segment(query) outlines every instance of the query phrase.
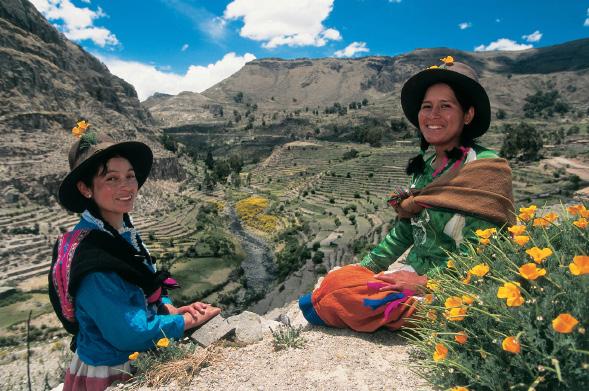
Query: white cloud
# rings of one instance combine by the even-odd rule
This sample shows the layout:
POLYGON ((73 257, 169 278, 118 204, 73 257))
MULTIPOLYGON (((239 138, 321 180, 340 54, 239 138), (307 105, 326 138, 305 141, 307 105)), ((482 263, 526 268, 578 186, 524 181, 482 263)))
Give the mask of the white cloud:
POLYGON ((468 28, 472 27, 472 23, 470 22, 463 22, 458 25, 458 27, 462 30, 464 30, 468 28))
POLYGON ((512 51, 523 50, 528 49, 533 47, 533 45, 524 44, 520 44, 512 40, 504 38, 502 38, 495 41, 486 46, 484 45, 480 45, 474 48, 475 51, 492 51, 496 50, 501 51, 512 51))
POLYGON ((366 47, 366 43, 364 42, 353 42, 345 48, 341 50, 336 51, 334 54, 335 57, 352 57, 358 53, 367 52, 369 52, 369 48, 366 47))
POLYGON ((189 19, 197 29, 215 41, 219 41, 224 39, 227 33, 226 22, 223 18, 216 16, 204 8, 195 6, 192 4, 184 0, 160 0, 165 4, 189 19))
POLYGON ((522 38, 526 40, 528 42, 539 42, 543 35, 540 31, 536 30, 536 31, 528 35, 523 35, 522 38))
POLYGON ((181 49, 182 52, 186 51, 189 47, 189 46, 188 44, 184 44, 181 49))
POLYGON ((206 66, 191 65, 184 75, 170 72, 164 72, 158 69, 154 65, 131 61, 127 61, 114 57, 107 57, 95 54, 109 69, 112 73, 122 78, 134 86, 138 94, 140 100, 144 100, 156 92, 175 94, 185 91, 201 92, 230 76, 242 68, 246 63, 255 59, 254 55, 249 53, 239 56, 230 51, 220 60, 206 66))
POLYGON ((341 41, 341 34, 333 28, 326 28, 322 22, 328 17, 332 10, 334 0, 300 0, 296 1, 288 0, 234 0, 225 8, 224 15, 225 20, 234 20, 243 19, 244 24, 240 31, 240 36, 262 42, 264 48, 274 48, 282 45, 295 46, 323 46, 329 41, 341 41))
POLYGON ((587 17, 584 22, 584 26, 589 27, 589 7, 587 10, 587 17))
POLYGON ((388 0, 390 4, 391 3, 401 3, 402 0, 388 0))
POLYGON ((96 11, 85 7, 77 7, 69 0, 31 0, 34 6, 50 21, 56 22, 55 26, 62 31, 67 38, 76 41, 90 40, 100 47, 119 45, 119 41, 114 34, 104 27, 98 27, 94 26, 94 21, 107 16, 99 6, 96 11))

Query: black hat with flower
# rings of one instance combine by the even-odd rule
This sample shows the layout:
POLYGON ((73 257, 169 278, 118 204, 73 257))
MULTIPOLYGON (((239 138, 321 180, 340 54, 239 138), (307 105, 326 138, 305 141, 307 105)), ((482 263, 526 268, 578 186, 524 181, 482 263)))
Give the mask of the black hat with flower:
POLYGON ((61 183, 58 194, 58 200, 63 207, 72 212, 81 213, 88 207, 88 200, 78 191, 77 182, 88 173, 89 169, 96 167, 96 163, 107 156, 120 156, 128 159, 134 169, 139 188, 144 184, 151 170, 153 162, 153 154, 151 150, 146 144, 135 141, 116 142, 109 137, 90 130, 88 122, 83 120, 78 122, 76 127, 72 128, 72 134, 79 138, 70 149, 68 156, 70 171, 61 183))
MULTIPOLYGON (((473 120, 464 126, 463 132, 468 133, 471 139, 481 136, 489 129, 491 114, 490 102, 487 93, 478 81, 477 75, 474 69, 463 63, 454 61, 453 56, 447 56, 441 59, 444 64, 423 70, 412 76, 404 85, 401 92, 401 103, 406 118, 419 129, 418 115, 425 92, 431 85, 439 83, 445 83, 458 90, 476 110, 473 120)), ((465 111, 469 107, 463 107, 465 111)))

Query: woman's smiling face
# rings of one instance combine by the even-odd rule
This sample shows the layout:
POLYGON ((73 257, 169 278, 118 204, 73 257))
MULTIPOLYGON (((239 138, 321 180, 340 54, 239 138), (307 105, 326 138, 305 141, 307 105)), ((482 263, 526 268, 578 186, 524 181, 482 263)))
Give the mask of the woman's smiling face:
POLYGON ((449 150, 460 145, 460 138, 465 124, 468 124, 474 118, 474 107, 471 107, 465 112, 458 101, 453 90, 447 84, 439 83, 431 86, 427 89, 418 114, 418 118, 420 130, 428 143, 436 147, 436 149, 449 150))

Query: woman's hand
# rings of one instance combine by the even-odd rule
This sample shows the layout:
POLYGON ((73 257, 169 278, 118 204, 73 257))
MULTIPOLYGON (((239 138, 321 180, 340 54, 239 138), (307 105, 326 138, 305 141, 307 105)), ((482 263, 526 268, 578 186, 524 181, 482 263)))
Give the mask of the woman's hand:
POLYGON ((427 276, 421 276, 414 272, 404 271, 403 270, 387 274, 379 274, 375 276, 375 278, 391 285, 379 289, 379 291, 388 291, 392 290, 396 291, 411 290, 415 292, 419 292, 423 291, 427 283, 427 276))

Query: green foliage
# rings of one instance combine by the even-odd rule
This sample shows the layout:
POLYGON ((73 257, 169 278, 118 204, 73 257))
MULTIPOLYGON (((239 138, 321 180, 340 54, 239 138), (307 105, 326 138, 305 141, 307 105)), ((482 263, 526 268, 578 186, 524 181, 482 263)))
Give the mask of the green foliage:
POLYGON ((562 100, 558 91, 550 89, 545 92, 539 91, 532 95, 528 95, 525 99, 526 102, 523 108, 525 116, 529 118, 542 117, 552 117, 554 113, 564 114, 570 111, 570 106, 562 100))
POLYGON ((294 327, 289 324, 287 325, 279 326, 277 330, 270 329, 273 337, 273 345, 275 350, 277 351, 290 348, 301 348, 304 346, 305 340, 301 335, 302 331, 302 326, 294 327))
POLYGON ((390 127, 393 132, 406 132, 408 128, 408 124, 405 120, 401 118, 402 119, 392 119, 390 122, 390 127))
POLYGON ((233 97, 233 101, 234 99, 235 103, 242 103, 243 101, 244 96, 243 92, 239 91, 233 97))
POLYGON ((539 151, 542 149, 543 145, 542 137, 535 127, 529 124, 521 122, 515 126, 506 123, 503 127, 504 138, 500 153, 504 157, 508 159, 519 158, 525 161, 532 161, 540 159, 539 151))
POLYGON ((529 242, 519 245, 509 234, 501 232, 492 236, 488 245, 482 243, 463 254, 449 254, 455 265, 432 278, 433 300, 420 302, 414 318, 414 327, 405 333, 423 359, 415 363, 416 371, 434 385, 443 389, 460 386, 478 390, 574 390, 589 389, 589 379, 587 365, 589 353, 589 340, 585 334, 589 323, 589 303, 587 299, 589 275, 573 275, 571 266, 576 256, 589 254, 589 236, 587 228, 576 227, 573 223, 581 221, 580 216, 572 216, 563 210, 559 217, 520 215, 525 221, 526 231, 520 236, 529 236, 529 242), (522 299, 508 304, 508 300, 497 296, 504 283, 515 283, 522 299), (554 320, 562 314, 571 314, 579 323, 569 332, 554 326, 554 320), (535 278, 526 273, 522 266, 545 269, 545 274, 535 278), (532 259, 533 247, 547 251, 543 258, 532 259), (437 346, 448 350, 445 357, 433 356, 437 346), (488 272, 475 275, 481 264, 489 266, 488 272), (512 350, 507 349, 511 336, 517 342, 512 350), (455 340, 459 333, 466 333, 467 341, 455 340))
POLYGON ((172 152, 176 153, 178 149, 178 145, 176 141, 169 135, 165 133, 161 135, 160 140, 164 148, 165 149, 172 152))
POLYGON ((350 150, 345 152, 342 157, 345 160, 349 160, 357 157, 358 156, 358 152, 356 149, 352 148, 350 150))
POLYGON ((319 250, 315 252, 312 258, 312 262, 315 264, 319 264, 322 263, 325 254, 321 251, 319 250))
POLYGON ((496 117, 498 120, 502 120, 506 118, 506 112, 502 109, 498 109, 496 113, 496 117))

